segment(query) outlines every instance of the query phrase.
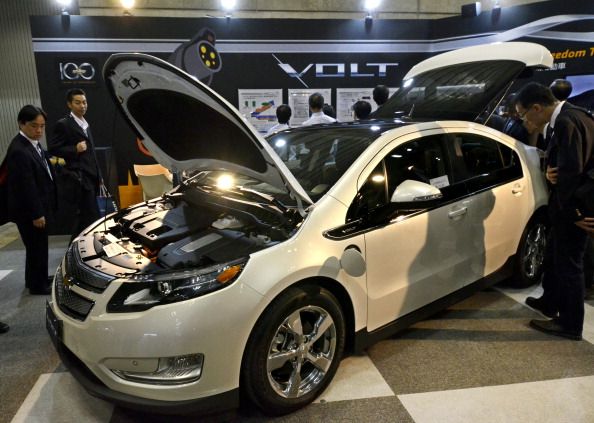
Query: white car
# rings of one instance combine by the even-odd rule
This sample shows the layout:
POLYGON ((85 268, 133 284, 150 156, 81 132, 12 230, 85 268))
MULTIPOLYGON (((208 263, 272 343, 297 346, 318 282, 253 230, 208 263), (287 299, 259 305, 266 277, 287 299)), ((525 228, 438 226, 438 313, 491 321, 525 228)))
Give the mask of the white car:
POLYGON ((159 163, 185 175, 182 183, 164 196, 115 213, 89 227, 72 243, 56 273, 52 297, 47 309, 47 327, 66 366, 90 393, 123 406, 164 413, 210 411, 237 406, 241 394, 269 414, 289 413, 313 401, 330 383, 345 351, 357 351, 478 290, 512 275, 520 285, 534 283, 540 275, 544 243, 546 192, 538 151, 475 121, 487 118, 516 77, 531 68, 551 67, 553 59, 544 47, 528 43, 503 43, 448 52, 423 61, 407 74, 398 92, 375 115, 383 120, 289 129, 265 140, 228 102, 189 75, 160 59, 140 54, 116 54, 109 59, 103 72, 114 100, 159 163))

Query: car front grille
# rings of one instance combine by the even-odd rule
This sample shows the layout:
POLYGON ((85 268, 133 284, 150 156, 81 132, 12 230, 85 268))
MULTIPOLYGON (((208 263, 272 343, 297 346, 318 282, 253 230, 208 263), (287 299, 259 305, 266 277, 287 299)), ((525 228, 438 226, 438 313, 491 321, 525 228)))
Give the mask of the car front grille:
POLYGON ((58 269, 55 281, 55 291, 58 305, 61 310, 66 314, 77 320, 84 321, 94 305, 94 301, 84 297, 75 292, 70 288, 75 285, 87 291, 99 293, 104 291, 114 277, 96 271, 84 264, 79 255, 76 244, 72 244, 67 251, 63 266, 58 269))
POLYGON ((56 273, 55 278, 55 294, 60 310, 66 314, 77 320, 84 321, 94 305, 94 301, 87 299, 72 291, 69 285, 65 284, 64 277, 61 266, 56 273))
POLYGON ((84 264, 80 258, 78 252, 76 245, 72 245, 67 252, 65 260, 65 268, 67 277, 71 278, 72 283, 77 285, 86 290, 99 293, 103 292, 109 284, 114 278, 102 273, 94 271, 84 264))

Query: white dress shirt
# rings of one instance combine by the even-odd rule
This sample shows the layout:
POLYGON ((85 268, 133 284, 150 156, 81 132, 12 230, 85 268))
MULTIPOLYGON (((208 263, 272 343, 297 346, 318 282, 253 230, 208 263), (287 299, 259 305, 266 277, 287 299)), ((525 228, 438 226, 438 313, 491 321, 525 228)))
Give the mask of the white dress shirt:
POLYGON ((87 129, 89 126, 88 122, 83 118, 85 117, 79 118, 75 115, 75 114, 71 112, 71 114, 70 114, 81 128, 82 130, 83 128, 84 133, 87 134, 87 129))
POLYGON ((333 123, 337 120, 325 114, 321 111, 319 112, 315 112, 310 116, 311 117, 304 122, 303 122, 302 126, 308 126, 318 124, 329 123, 333 123))
POLYGON ((270 128, 266 134, 264 135, 267 136, 277 132, 290 128, 288 124, 286 123, 277 123, 277 124, 270 128))

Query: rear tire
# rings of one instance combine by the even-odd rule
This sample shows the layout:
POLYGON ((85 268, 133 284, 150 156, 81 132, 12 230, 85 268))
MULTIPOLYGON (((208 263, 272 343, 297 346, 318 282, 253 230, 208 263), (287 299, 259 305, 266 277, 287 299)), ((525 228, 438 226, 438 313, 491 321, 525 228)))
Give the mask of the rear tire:
POLYGON ((541 215, 537 215, 530 221, 525 229, 520 242, 516 256, 516 262, 514 275, 510 281, 510 285, 515 288, 525 288, 540 282, 543 271, 543 265, 547 234, 548 230, 545 218, 541 215))
POLYGON ((328 386, 335 374, 343 354, 345 343, 345 328, 344 317, 339 303, 332 293, 323 288, 315 286, 290 287, 273 301, 257 322, 247 344, 242 367, 240 386, 244 394, 265 413, 271 415, 280 415, 290 413, 310 403, 328 386))

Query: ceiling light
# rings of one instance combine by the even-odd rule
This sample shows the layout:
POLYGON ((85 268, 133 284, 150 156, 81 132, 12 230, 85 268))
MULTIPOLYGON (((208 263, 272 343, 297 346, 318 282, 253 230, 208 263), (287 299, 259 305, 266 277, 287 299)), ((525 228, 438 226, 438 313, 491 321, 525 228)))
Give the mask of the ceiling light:
POLYGON ((57 2, 61 7, 61 14, 65 16, 69 15, 69 9, 71 2, 71 0, 57 0, 57 2))
POLYGON ((135 4, 135 0, 121 0, 121 3, 123 8, 128 10, 133 8, 135 4))
POLYGON ((229 11, 230 10, 234 10, 236 6, 236 0, 221 0, 221 7, 225 10, 229 11))
POLYGON ((372 11, 379 7, 381 0, 366 0, 365 3, 365 10, 368 11, 372 11))

